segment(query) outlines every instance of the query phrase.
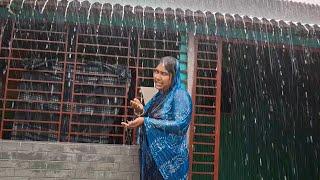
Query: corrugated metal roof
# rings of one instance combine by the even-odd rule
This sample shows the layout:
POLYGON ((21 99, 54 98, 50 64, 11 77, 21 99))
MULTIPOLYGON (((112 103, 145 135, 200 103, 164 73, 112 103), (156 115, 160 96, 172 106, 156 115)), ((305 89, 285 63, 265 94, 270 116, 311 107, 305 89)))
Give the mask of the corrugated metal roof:
POLYGON ((288 21, 298 22, 312 24, 320 24, 320 5, 303 3, 301 2, 295 2, 284 0, 160 0, 162 1, 156 0, 89 0, 93 3, 95 2, 116 4, 136 6, 140 5, 144 7, 149 6, 155 8, 159 7, 164 9, 170 7, 174 9, 179 8, 184 10, 189 9, 193 11, 199 10, 204 11, 219 12, 223 14, 227 13, 232 14, 238 14, 242 16, 246 15, 251 17, 255 17, 288 21))
POLYGON ((12 0, 9 9, 13 13, 13 17, 38 19, 49 18, 54 18, 55 21, 79 24, 91 24, 113 26, 123 26, 130 28, 164 30, 192 32, 198 34, 223 36, 227 38, 261 41, 266 41, 276 43, 289 43, 295 45, 304 45, 319 48, 320 28, 318 25, 313 25, 287 22, 278 20, 245 16, 226 14, 199 11, 183 10, 179 8, 175 9, 169 8, 163 9, 159 7, 155 9, 151 7, 145 7, 137 6, 133 7, 129 5, 123 6, 119 4, 113 4, 106 3, 102 4, 98 2, 92 4, 88 1, 71 1, 63 0, 59 1, 55 0, 25 0, 23 5, 20 0, 12 0), (244 33, 251 31, 255 33, 244 33))

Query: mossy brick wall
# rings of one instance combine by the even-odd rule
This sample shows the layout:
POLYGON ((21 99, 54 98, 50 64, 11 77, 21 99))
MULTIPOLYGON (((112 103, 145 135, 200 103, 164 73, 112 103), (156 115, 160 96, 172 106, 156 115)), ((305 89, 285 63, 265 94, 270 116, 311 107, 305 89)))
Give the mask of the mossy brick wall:
POLYGON ((46 142, 10 141, 0 140, 0 179, 21 180, 33 180, 43 179, 47 180, 60 179, 87 179, 130 180, 139 180, 139 167, 138 146, 99 144, 62 143, 46 142))

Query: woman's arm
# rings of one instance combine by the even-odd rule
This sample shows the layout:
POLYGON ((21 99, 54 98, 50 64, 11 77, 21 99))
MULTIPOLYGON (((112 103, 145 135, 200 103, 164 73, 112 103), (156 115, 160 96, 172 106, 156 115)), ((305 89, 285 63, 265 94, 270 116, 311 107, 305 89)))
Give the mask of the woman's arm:
POLYGON ((125 128, 134 128, 138 127, 142 125, 144 121, 144 117, 139 117, 137 118, 132 121, 125 122, 121 122, 121 124, 125 126, 125 128))
POLYGON ((144 113, 144 108, 142 104, 139 100, 140 99, 135 98, 134 99, 130 101, 130 104, 131 106, 134 110, 134 114, 137 116, 142 116, 144 113))

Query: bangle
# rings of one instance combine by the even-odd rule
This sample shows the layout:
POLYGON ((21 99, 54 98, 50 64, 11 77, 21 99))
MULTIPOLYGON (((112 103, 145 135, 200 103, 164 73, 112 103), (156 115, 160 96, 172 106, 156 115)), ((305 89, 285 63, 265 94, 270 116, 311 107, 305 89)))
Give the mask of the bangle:
POLYGON ((135 109, 134 112, 134 114, 139 117, 143 115, 144 115, 144 109, 142 109, 142 113, 137 113, 135 109))

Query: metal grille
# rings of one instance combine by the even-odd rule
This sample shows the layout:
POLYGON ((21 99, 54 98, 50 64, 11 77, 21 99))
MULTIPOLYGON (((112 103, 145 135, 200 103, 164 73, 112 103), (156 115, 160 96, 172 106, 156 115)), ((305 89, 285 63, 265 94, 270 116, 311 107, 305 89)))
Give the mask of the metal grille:
POLYGON ((220 104, 221 82, 221 52, 222 48, 221 46, 222 42, 214 39, 202 39, 200 36, 196 41, 195 45, 196 49, 197 59, 195 65, 195 72, 193 90, 192 96, 194 105, 193 108, 193 116, 190 137, 190 171, 189 177, 192 179, 218 179, 219 147, 220 116, 220 104))
POLYGON ((129 52, 130 36, 116 36, 96 34, 77 34, 76 43, 75 61, 70 64, 73 68, 73 72, 72 95, 70 101, 71 109, 68 141, 85 142, 114 143, 125 143, 125 136, 123 128, 120 123, 126 119, 128 114, 127 107, 128 92, 131 78, 130 72, 128 68, 129 56, 129 52))
POLYGON ((60 129, 61 121, 64 72, 65 58, 67 42, 67 32, 51 30, 53 31, 39 30, 33 27, 27 27, 27 24, 15 24, 12 29, 12 34, 10 46, 2 49, 10 51, 6 60, 7 62, 6 83, 3 99, 1 133, 4 138, 15 139, 38 140, 57 141, 60 137, 60 129))
POLYGON ((180 35, 172 32, 160 32, 156 35, 153 30, 137 31, 124 31, 117 27, 110 27, 112 31, 102 31, 103 27, 98 28, 93 25, 81 25, 67 24, 51 25, 50 29, 43 28, 35 22, 29 26, 29 21, 24 23, 12 22, 12 27, 8 45, 1 47, 1 62, 6 62, 7 66, 5 74, 4 89, 2 98, 1 115, 1 137, 7 139, 14 139, 52 141, 86 142, 105 143, 135 143, 135 131, 127 131, 120 125, 121 121, 130 120, 134 118, 132 110, 128 105, 129 100, 135 97, 141 97, 139 86, 153 86, 153 68, 158 64, 161 57, 166 56, 173 56, 178 58, 180 53, 180 35))

